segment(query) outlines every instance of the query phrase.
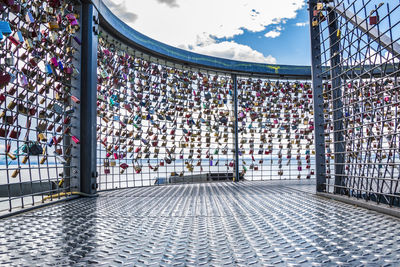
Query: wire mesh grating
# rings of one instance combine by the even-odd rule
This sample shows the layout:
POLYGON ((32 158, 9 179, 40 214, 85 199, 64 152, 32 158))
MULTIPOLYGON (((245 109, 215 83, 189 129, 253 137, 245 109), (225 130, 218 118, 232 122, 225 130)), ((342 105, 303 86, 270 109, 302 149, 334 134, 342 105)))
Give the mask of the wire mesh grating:
POLYGON ((328 191, 393 205, 400 205, 399 170, 398 122, 399 118, 398 108, 400 33, 400 22, 394 18, 400 18, 400 2, 394 1, 385 4, 374 1, 333 1, 328 4, 319 0, 314 11, 313 27, 319 27, 321 43, 321 58, 323 69, 322 76, 331 76, 325 82, 323 87, 324 129, 326 153, 325 157, 327 169, 326 174, 328 191))
POLYGON ((71 170, 76 168, 76 162, 71 158, 77 144, 70 139, 78 141, 77 130, 72 122, 77 120, 76 106, 79 101, 79 90, 77 86, 79 79, 79 66, 77 62, 79 56, 80 28, 79 22, 80 10, 78 3, 71 1, 57 1, 57 3, 48 3, 44 1, 2 1, 0 7, 0 124, 0 211, 11 211, 18 207, 26 207, 47 199, 60 198, 61 194, 53 197, 53 194, 71 191, 70 178, 77 178, 71 170))

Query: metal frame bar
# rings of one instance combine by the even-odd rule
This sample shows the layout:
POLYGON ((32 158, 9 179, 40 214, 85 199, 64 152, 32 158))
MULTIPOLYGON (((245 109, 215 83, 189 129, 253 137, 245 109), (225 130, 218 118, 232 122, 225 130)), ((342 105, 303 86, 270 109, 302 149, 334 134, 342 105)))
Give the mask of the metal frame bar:
POLYGON ((96 190, 96 180, 97 176, 96 165, 97 161, 96 156, 96 143, 97 95, 97 73, 98 21, 98 12, 93 4, 89 1, 85 1, 82 6, 82 50, 81 63, 82 67, 81 84, 81 132, 80 140, 81 144, 80 163, 81 168, 80 173, 81 180, 80 187, 80 191, 86 194, 95 194, 96 190))
POLYGON ((334 10, 336 13, 344 18, 353 25, 373 39, 395 56, 400 59, 400 44, 396 42, 392 42, 392 38, 379 31, 376 27, 372 27, 368 26, 366 20, 359 17, 355 14, 339 5, 334 6, 330 5, 328 7, 334 10))
POLYGON ((319 31, 319 26, 312 26, 313 20, 313 11, 317 5, 317 0, 309 0, 309 19, 310 29, 311 51, 311 59, 312 65, 311 69, 312 75, 313 92, 314 106, 314 140, 316 155, 315 159, 316 181, 316 188, 317 192, 326 192, 326 176, 325 153, 324 119, 323 106, 323 91, 322 82, 321 51, 321 47, 319 31))
POLYGON ((234 181, 237 182, 240 180, 239 167, 239 142, 238 123, 238 95, 237 80, 237 76, 236 74, 232 74, 233 83, 234 97, 234 101, 233 99, 234 105, 234 113, 235 119, 234 124, 234 128, 235 148, 235 177, 234 181))
MULTIPOLYGON (((330 54, 330 64, 331 68, 330 75, 332 83, 333 110, 334 130, 334 136, 335 166, 335 186, 343 186, 343 179, 345 156, 343 152, 345 152, 343 132, 343 104, 341 98, 342 93, 341 88, 341 76, 340 64, 341 60, 340 39, 340 29, 338 29, 338 24, 336 14, 335 12, 329 12, 328 19, 330 54)), ((335 193, 340 193, 343 189, 340 187, 335 187, 335 193)))

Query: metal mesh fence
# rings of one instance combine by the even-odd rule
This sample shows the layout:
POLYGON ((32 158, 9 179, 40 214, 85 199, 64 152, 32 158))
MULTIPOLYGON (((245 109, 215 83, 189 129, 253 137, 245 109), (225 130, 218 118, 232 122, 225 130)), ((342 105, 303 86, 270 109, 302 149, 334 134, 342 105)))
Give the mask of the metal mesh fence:
POLYGON ((314 7, 311 27, 318 27, 321 50, 322 76, 331 78, 325 80, 323 86, 324 131, 326 152, 325 157, 326 165, 327 191, 399 206, 399 160, 400 156, 399 143, 399 115, 398 110, 400 34, 400 3, 394 0, 384 4, 373 1, 334 1, 327 3, 319 0, 314 7))
POLYGON ((79 66, 75 63, 79 56, 80 34, 79 16, 81 8, 73 1, 0 1, 0 155, 0 212, 7 210, 11 211, 17 207, 27 207, 41 201, 59 198, 65 194, 55 194, 70 191, 70 179, 73 174, 72 169, 76 167, 75 162, 71 161, 71 151, 79 144, 79 138, 75 136, 76 130, 72 122, 78 120, 75 110, 79 102, 79 88, 74 87, 79 79, 79 66))
MULTIPOLYGON (((99 42, 98 67, 98 154, 99 189, 156 185, 183 182, 191 182, 231 180, 235 177, 235 137, 234 82, 231 75, 214 71, 195 69, 155 58, 123 45, 102 30, 99 42)), ((313 144, 312 140, 313 122, 309 117, 312 113, 312 92, 308 81, 276 81, 243 77, 238 80, 238 126, 240 179, 257 180, 276 179, 311 178, 314 173, 312 165, 313 144)))
POLYGON ((156 185, 180 182, 193 182, 223 180, 233 180, 233 121, 232 80, 227 74, 202 72, 160 61, 123 46, 102 32, 99 42, 98 67, 98 161, 99 177, 98 182, 100 190, 113 188, 156 185))
POLYGON ((309 81, 283 81, 267 79, 255 79, 243 77, 238 82, 239 125, 240 161, 241 172, 245 173, 248 180, 291 179, 309 179, 314 176, 314 160, 313 131, 314 125, 312 117, 313 113, 312 102, 312 89, 309 81))

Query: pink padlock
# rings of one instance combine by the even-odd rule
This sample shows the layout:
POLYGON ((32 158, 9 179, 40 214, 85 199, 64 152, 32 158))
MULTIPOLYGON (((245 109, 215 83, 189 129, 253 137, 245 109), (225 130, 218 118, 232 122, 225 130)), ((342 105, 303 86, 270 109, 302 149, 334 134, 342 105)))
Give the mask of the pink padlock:
POLYGON ((54 58, 50 58, 52 59, 50 60, 52 64, 54 67, 58 67, 57 57, 56 59, 56 57, 52 57, 54 58))
POLYGON ((76 144, 80 144, 80 140, 75 136, 71 136, 71 138, 76 144))

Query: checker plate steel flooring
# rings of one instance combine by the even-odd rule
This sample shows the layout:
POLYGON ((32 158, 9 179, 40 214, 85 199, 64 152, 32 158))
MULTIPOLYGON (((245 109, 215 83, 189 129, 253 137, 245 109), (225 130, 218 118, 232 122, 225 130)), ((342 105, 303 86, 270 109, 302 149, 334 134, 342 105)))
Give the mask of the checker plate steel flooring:
MULTIPOLYGON (((82 198, 61 203, 0 220, 0 264, 20 266, 92 266, 235 266, 400 266, 400 220, 393 217, 320 197, 301 191, 289 183, 279 184, 272 182, 242 182, 237 184, 227 183, 190 184, 126 189, 103 192, 96 198, 82 198)), ((300 185, 304 189, 308 185, 300 185)))

